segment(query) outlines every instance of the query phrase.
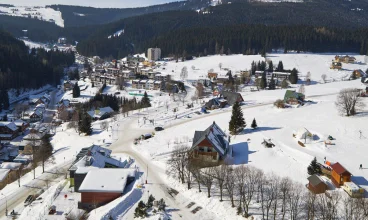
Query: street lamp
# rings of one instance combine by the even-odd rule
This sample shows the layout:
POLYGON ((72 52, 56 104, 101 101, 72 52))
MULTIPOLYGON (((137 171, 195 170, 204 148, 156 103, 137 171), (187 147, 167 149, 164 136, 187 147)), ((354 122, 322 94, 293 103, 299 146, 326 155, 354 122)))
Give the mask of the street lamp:
POLYGON ((1 195, 3 195, 5 198, 6 204, 6 208, 5 213, 6 211, 6 216, 8 216, 8 211, 7 202, 7 198, 2 192, 1 195))

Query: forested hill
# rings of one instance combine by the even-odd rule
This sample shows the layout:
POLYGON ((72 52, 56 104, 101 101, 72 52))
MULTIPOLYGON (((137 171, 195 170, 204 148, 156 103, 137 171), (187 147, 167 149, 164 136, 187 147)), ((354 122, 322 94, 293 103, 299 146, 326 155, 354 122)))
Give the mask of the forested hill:
POLYGON ((55 51, 51 51, 47 52, 41 49, 29 51, 29 49, 23 42, 16 39, 8 33, 0 30, 0 86, 1 90, 13 88, 17 89, 22 88, 37 88, 47 84, 54 84, 58 83, 63 74, 63 70, 62 67, 71 65, 75 60, 74 53, 66 53, 55 51))
POLYGON ((52 8, 61 12, 65 27, 70 27, 101 24, 104 24, 120 20, 125 18, 147 14, 167 11, 176 10, 194 10, 202 8, 209 6, 210 0, 190 0, 186 1, 180 1, 164 4, 145 7, 135 8, 101 8, 85 7, 77 6, 59 5, 55 5, 47 6, 52 8))

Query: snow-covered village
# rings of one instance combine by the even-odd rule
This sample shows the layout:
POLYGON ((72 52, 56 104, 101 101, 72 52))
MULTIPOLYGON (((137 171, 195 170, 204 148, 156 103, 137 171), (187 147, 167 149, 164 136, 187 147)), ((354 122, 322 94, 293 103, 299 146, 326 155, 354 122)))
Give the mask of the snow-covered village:
MULTIPOLYGON (((329 43, 342 45, 324 47, 327 39, 315 36, 312 47, 308 43, 314 36, 294 48, 291 36, 266 39, 266 46, 256 47, 265 42, 244 39, 242 52, 233 49, 234 39, 223 40, 227 35, 211 40, 199 49, 175 44, 189 34, 177 31, 175 35, 155 35, 150 23, 137 31, 131 27, 140 22, 123 16, 124 25, 113 23, 118 9, 100 9, 78 6, 15 6, 0 3, 0 220, 16 219, 39 220, 116 220, 121 219, 184 220, 280 220, 368 220, 368 55, 364 55, 368 48, 368 40, 363 40, 355 45, 350 35, 340 35, 339 31, 319 28, 316 33, 333 38, 329 43), (49 33, 59 36, 51 41, 38 23, 64 29, 64 31, 49 33), (79 28, 84 32, 99 31, 87 39, 73 28, 79 28), (10 28, 31 19, 20 31, 10 28), (132 32, 142 38, 142 44, 137 44, 132 32), (142 35, 150 35, 154 41, 144 41, 142 35), (67 16, 74 16, 72 22, 77 22, 74 27, 67 16)), ((203 19, 221 12, 214 9, 229 8, 246 3, 208 0, 208 8, 193 8, 194 1, 172 3, 144 8, 126 9, 133 18, 144 16, 143 9, 154 14, 141 22, 156 21, 161 16, 181 16, 179 11, 166 15, 162 7, 173 7, 169 10, 190 10, 203 19)), ((199 37, 187 41, 201 41, 200 28, 194 30, 199 37)), ((280 1, 266 1, 261 4, 285 4, 280 1)), ((181 19, 168 26, 174 31, 181 19)), ((284 5, 308 4, 298 0, 284 5)), ((204 33, 214 34, 209 27, 204 33)))
POLYGON ((219 55, 185 58, 160 58, 160 48, 151 48, 144 54, 129 56, 120 60, 103 61, 98 57, 88 58, 77 55, 75 64, 66 69, 62 85, 55 87, 47 86, 38 90, 24 91, 19 97, 9 91, 10 108, 2 113, 1 132, 1 211, 5 220, 10 215, 19 219, 75 219, 82 216, 89 219, 132 219, 137 216, 152 219, 250 219, 276 218, 297 219, 320 212, 326 215, 336 216, 352 210, 362 219, 366 218, 368 175, 366 113, 368 80, 365 71, 368 66, 366 56, 304 53, 271 53, 263 57, 259 55, 219 55), (52 149, 48 150, 45 136, 49 138, 52 149), (39 156, 47 152, 47 158, 39 156), (341 68, 335 68, 337 62, 341 68))

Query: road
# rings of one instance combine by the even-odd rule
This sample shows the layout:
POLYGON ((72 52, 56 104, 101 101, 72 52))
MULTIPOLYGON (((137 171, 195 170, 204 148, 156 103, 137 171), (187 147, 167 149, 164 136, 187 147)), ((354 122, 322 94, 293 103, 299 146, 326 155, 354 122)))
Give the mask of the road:
POLYGON ((5 215, 6 204, 8 208, 8 214, 14 209, 18 213, 22 211, 22 207, 25 200, 28 196, 37 193, 40 189, 44 189, 48 188, 48 186, 58 182, 57 179, 64 178, 64 174, 60 175, 61 174, 53 174, 56 173, 65 173, 71 165, 72 161, 68 161, 56 168, 48 170, 44 173, 36 178, 26 185, 22 185, 22 181, 20 187, 13 191, 9 194, 6 194, 6 200, 4 196, 0 195, 0 219, 2 219, 5 215))

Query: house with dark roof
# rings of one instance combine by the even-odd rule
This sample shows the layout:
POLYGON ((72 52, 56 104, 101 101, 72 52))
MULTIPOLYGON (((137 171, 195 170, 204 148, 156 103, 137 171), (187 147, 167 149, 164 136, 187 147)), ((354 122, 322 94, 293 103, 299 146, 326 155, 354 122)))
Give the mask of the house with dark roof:
POLYGON ((315 194, 325 193, 325 192, 328 188, 327 184, 317 175, 315 174, 309 177, 308 178, 309 183, 308 184, 308 189, 315 194))
POLYGON ((207 102, 206 102, 204 107, 209 110, 213 109, 222 108, 223 108, 228 104, 226 100, 222 98, 215 98, 211 99, 207 102))
POLYGON ((229 105, 234 105, 236 101, 240 103, 244 101, 244 100, 241 94, 236 92, 227 91, 223 91, 222 90, 220 98, 221 97, 226 100, 229 105))
POLYGON ((331 175, 331 179, 335 186, 338 187, 342 186, 346 182, 351 182, 351 178, 352 174, 344 168, 341 164, 337 162, 338 163, 334 163, 336 164, 331 165, 332 170, 331 175))
POLYGON ((202 162, 217 163, 225 159, 227 155, 232 156, 232 152, 231 148, 229 144, 230 137, 227 136, 215 122, 204 131, 195 131, 193 139, 192 146, 190 150, 190 155, 191 159, 196 160, 202 162))
POLYGON ((301 93, 299 93, 294 90, 287 90, 285 93, 284 98, 284 102, 290 104, 298 104, 304 101, 305 97, 305 95, 301 93))
POLYGON ((13 122, 7 122, 3 121, 1 122, 0 123, 0 141, 5 140, 12 140, 16 137, 18 136, 18 129, 15 123, 13 122))

